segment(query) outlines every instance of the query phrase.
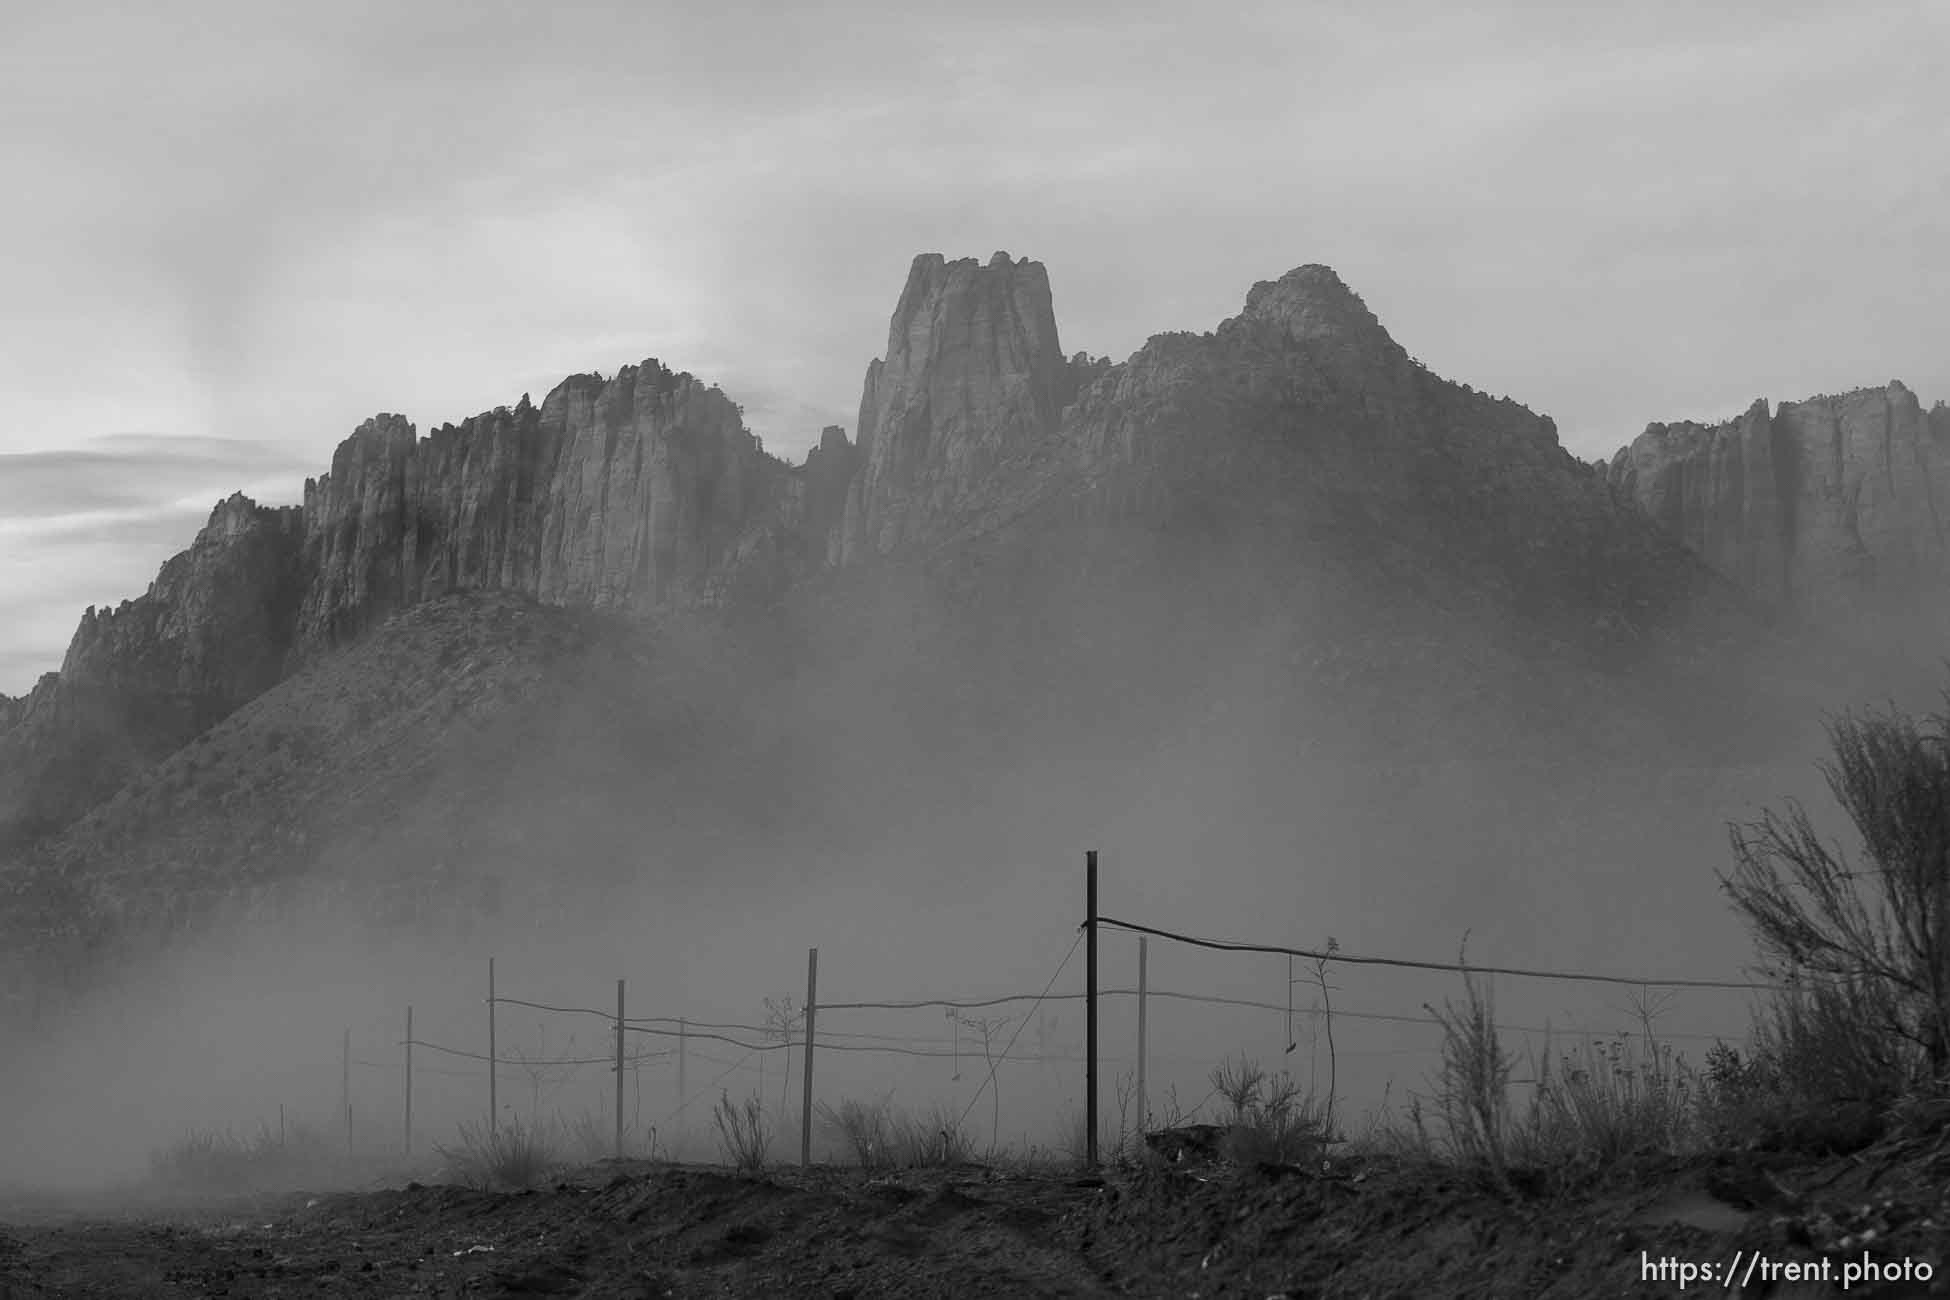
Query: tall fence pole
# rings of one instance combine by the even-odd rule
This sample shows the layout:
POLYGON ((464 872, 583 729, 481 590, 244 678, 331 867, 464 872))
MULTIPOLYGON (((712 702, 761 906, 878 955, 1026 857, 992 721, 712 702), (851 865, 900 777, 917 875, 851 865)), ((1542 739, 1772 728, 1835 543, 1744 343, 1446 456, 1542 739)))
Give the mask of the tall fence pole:
POLYGON ((1098 1164, 1098 1086, 1097 933, 1098 852, 1090 849, 1087 853, 1086 871, 1086 1166, 1094 1170, 1098 1164))
POLYGON ((810 1159, 813 1101, 813 1050, 816 1001, 817 947, 809 948, 807 988, 805 1007, 805 1043, 802 1073, 803 1077, 801 1167, 809 1167, 810 1159))
POLYGON ((347 1153, 351 1154, 353 1147, 352 1109, 350 1087, 350 1032, 348 1027, 342 1034, 342 1109, 345 1125, 347 1153))
POLYGON ((489 1127, 491 1136, 496 1132, 498 1121, 496 1018, 495 973, 495 959, 490 957, 488 963, 488 1046, 490 1121, 489 1127))
POLYGON ((688 1125, 688 1116, 683 1109, 689 1098, 687 1083, 687 1018, 679 1017, 678 1048, 677 1098, 679 1106, 678 1115, 678 1141, 683 1141, 688 1125))
POLYGON ((620 1160, 623 1154, 624 1110, 624 1045, 625 1023, 625 980, 618 978, 616 992, 615 1065, 616 1078, 615 1091, 615 1157, 620 1160))
POLYGON ((1137 1014, 1138 1052, 1136 1070, 1136 1087, 1139 1133, 1144 1134, 1148 1124, 1148 1105, 1146 1085, 1147 1041, 1147 937, 1140 934, 1138 953, 1138 991, 1137 1014))
POLYGON ((406 1009, 406 1029, 404 1051, 404 1103, 403 1148, 404 1155, 410 1159, 412 1152, 413 1052, 413 1010, 410 1003, 406 1009))

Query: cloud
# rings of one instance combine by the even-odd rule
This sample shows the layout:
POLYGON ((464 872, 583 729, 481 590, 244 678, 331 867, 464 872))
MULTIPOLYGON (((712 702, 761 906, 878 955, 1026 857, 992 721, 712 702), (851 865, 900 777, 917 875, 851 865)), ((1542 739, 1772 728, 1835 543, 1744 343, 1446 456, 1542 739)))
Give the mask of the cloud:
POLYGON ((125 511, 138 518, 182 491, 199 491, 220 483, 281 470, 299 469, 289 451, 271 444, 211 437, 118 434, 102 436, 72 450, 0 453, 0 527, 125 511))
POLYGON ((217 502, 238 489, 267 505, 296 502, 305 471, 287 449, 271 444, 230 439, 123 434, 92 440, 73 450, 0 454, 0 629, 0 693, 21 694, 41 673, 57 669, 82 611, 89 605, 114 605, 141 594, 164 560, 189 545, 217 502))

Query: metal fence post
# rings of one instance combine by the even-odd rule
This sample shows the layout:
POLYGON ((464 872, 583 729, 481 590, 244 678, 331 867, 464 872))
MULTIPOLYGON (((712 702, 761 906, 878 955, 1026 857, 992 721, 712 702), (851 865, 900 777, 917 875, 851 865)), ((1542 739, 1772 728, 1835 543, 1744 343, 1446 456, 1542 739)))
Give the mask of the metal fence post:
POLYGON ((815 1022, 817 958, 818 948, 809 948, 807 987, 805 1010, 805 1038, 803 1076, 801 1163, 803 1168, 810 1165, 810 1160, 813 1102, 813 1053, 815 1022))
POLYGON ((618 978, 616 988, 615 1069, 615 1157, 620 1160, 623 1155, 624 1109, 624 1046, 625 1024, 625 980, 618 978))
POLYGON ((1097 928, 1098 854, 1096 850, 1089 850, 1086 863, 1086 994, 1086 1165, 1093 1170, 1098 1166, 1098 1086, 1097 928))

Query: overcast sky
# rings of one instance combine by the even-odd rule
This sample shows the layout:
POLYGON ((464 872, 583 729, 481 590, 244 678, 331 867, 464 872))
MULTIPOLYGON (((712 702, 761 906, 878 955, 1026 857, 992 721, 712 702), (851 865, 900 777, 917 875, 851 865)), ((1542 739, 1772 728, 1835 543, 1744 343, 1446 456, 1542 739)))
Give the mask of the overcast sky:
POLYGON ((653 355, 725 386, 771 449, 797 458, 827 422, 847 425, 913 254, 1034 256, 1049 267, 1064 348, 1123 357, 1158 330, 1208 329, 1237 310, 1250 284, 1309 261, 1332 264, 1405 346, 1439 372, 1548 412, 1578 455, 1605 455, 1654 419, 1731 417, 1747 404, 1905 379, 1927 402, 1950 395, 1943 321, 1950 294, 1950 126, 1941 101, 1950 7, 1930 4, 1262 4, 711 5, 439 3, 14 4, 0 18, 0 141, 13 191, 1 210, 0 691, 19 693, 58 661, 82 607, 133 597, 231 489, 285 503, 363 417, 398 410, 425 428, 653 355))

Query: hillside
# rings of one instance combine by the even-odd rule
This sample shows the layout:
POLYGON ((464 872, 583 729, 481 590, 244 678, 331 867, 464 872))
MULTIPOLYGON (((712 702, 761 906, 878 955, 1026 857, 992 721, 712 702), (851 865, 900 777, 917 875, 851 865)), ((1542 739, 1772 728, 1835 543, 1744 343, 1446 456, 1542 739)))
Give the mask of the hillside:
POLYGON ((1916 1141, 1886 1143, 1858 1158, 1752 1153, 1717 1159, 1633 1160, 1559 1195, 1502 1196, 1450 1169, 1361 1150, 1338 1155, 1318 1170, 1270 1165, 1237 1176, 1215 1169, 1123 1161, 1092 1177, 1067 1168, 1029 1170, 972 1163, 929 1170, 771 1169, 757 1176, 692 1166, 614 1161, 563 1173, 550 1188, 515 1194, 418 1183, 371 1192, 262 1198, 146 1222, 127 1216, 78 1223, 40 1211, 0 1235, 0 1282, 25 1295, 288 1297, 330 1292, 355 1297, 463 1294, 709 1297, 736 1296, 1084 1297, 1519 1296, 1571 1300, 1592 1296, 1667 1297, 1680 1292, 1678 1262, 1722 1270, 1738 1259, 1768 1262, 1739 1296, 1809 1297, 1938 1295, 1946 1243, 1941 1166, 1916 1141), (1864 1280, 1865 1264, 1891 1273, 1864 1280))

